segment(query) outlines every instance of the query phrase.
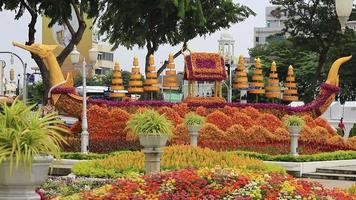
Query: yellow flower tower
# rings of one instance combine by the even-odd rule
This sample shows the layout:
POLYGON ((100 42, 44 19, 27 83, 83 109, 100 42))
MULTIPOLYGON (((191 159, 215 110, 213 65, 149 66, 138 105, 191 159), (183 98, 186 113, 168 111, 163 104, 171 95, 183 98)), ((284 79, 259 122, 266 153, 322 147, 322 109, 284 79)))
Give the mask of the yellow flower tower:
POLYGON ((251 83, 251 86, 255 89, 250 90, 249 92, 252 94, 256 94, 256 100, 258 103, 258 95, 263 94, 265 93, 264 84, 264 79, 262 71, 262 66, 260 58, 256 58, 258 59, 255 59, 255 68, 253 78, 252 76, 253 83, 251 83))
POLYGON ((266 88, 266 97, 268 98, 272 98, 274 102, 275 97, 276 98, 280 98, 280 89, 278 76, 276 63, 273 60, 271 67, 271 72, 269 75, 268 85, 266 88))
POLYGON ((248 79, 247 74, 245 70, 246 69, 245 65, 245 61, 243 56, 241 55, 239 56, 238 67, 236 68, 235 77, 236 75, 235 80, 233 86, 236 89, 240 90, 240 102, 243 103, 247 103, 246 99, 247 97, 247 90, 249 87, 248 79))
POLYGON ((165 73, 165 76, 163 82, 163 87, 167 89, 169 89, 169 101, 171 101, 171 94, 172 90, 175 90, 179 88, 178 85, 178 81, 175 68, 174 59, 173 55, 171 52, 169 55, 167 69, 165 73))
POLYGON ((150 55, 149 60, 149 65, 147 69, 146 76, 146 80, 144 82, 144 91, 147 92, 154 92, 159 91, 160 88, 157 86, 158 82, 157 77, 157 73, 155 72, 154 57, 153 55, 150 55))
POLYGON ((298 101, 298 98, 297 85, 295 81, 295 78, 293 68, 292 66, 289 66, 288 70, 288 74, 286 79, 286 83, 283 85, 287 88, 284 91, 283 96, 283 100, 286 101, 298 101))
POLYGON ((174 61, 173 54, 171 53, 170 52, 168 62, 167 69, 165 73, 166 74, 164 78, 163 85, 163 87, 168 88, 170 90, 177 89, 178 87, 178 81, 176 73, 174 61))
POLYGON ((134 58, 133 64, 132 73, 130 77, 129 85, 128 90, 129 93, 134 94, 143 93, 143 89, 142 76, 140 73, 140 70, 138 66, 138 59, 136 55, 134 58))
POLYGON ((125 93, 121 92, 118 92, 124 90, 123 81, 121 73, 120 64, 117 62, 116 62, 114 67, 113 74, 112 83, 110 87, 111 88, 110 97, 111 98, 121 98, 125 96, 125 93))

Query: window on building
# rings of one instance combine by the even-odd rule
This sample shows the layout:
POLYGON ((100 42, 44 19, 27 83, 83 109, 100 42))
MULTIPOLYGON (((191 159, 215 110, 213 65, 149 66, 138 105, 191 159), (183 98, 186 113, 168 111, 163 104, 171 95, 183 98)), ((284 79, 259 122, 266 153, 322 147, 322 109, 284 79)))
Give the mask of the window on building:
POLYGON ((95 69, 95 74, 97 75, 101 75, 102 73, 102 72, 101 68, 97 68, 99 69, 95 69))
POLYGON ((100 60, 113 61, 113 53, 101 52, 100 53, 98 57, 98 60, 100 60))
POLYGON ((257 37, 255 39, 256 43, 259 43, 260 39, 261 38, 257 37))

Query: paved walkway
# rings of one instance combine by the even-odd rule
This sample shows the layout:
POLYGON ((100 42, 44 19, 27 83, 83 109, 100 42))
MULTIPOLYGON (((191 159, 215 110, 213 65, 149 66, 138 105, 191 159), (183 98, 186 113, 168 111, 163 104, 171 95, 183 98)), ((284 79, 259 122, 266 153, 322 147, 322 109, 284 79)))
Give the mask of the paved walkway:
POLYGON ((354 184, 356 184, 356 182, 352 181, 347 181, 335 180, 319 179, 315 179, 301 178, 304 180, 316 181, 322 184, 324 187, 329 188, 338 188, 345 189, 350 187, 354 184))

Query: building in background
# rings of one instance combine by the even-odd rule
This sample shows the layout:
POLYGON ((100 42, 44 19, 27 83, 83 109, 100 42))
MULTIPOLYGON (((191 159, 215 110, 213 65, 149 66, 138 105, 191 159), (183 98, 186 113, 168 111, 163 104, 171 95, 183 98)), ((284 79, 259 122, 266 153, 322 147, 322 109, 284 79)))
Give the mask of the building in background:
POLYGON ((98 60, 95 66, 94 67, 94 73, 98 75, 103 75, 107 74, 113 70, 114 64, 114 54, 112 50, 111 49, 112 47, 104 43, 97 43, 93 42, 93 47, 94 47, 99 51, 98 60))
MULTIPOLYGON (((93 31, 93 28, 86 28, 83 35, 81 40, 77 46, 77 49, 80 53, 85 59, 89 65, 88 74, 88 78, 96 74, 105 74, 112 70, 114 66, 114 60, 113 53, 110 46, 103 43, 98 43, 98 38, 95 31, 93 31), (98 60, 96 64, 91 64, 87 61, 89 61, 89 50, 95 46, 99 52, 98 60)), ((42 22, 42 44, 59 45, 54 51, 56 57, 61 52, 70 41, 71 37, 71 34, 66 25, 55 24, 51 27, 48 26, 50 19, 46 17, 43 17, 42 22)), ((71 63, 70 56, 68 56, 61 67, 64 77, 68 72, 72 72, 75 77, 80 74, 81 67, 76 67, 71 63)), ((78 29, 79 25, 76 17, 72 17, 70 23, 75 31, 78 29)), ((92 27, 93 23, 92 19, 85 18, 85 20, 87 27, 92 27)), ((74 10, 72 10, 72 16, 75 16, 74 10)))
POLYGON ((270 7, 266 7, 266 26, 264 27, 255 27, 254 30, 254 46, 266 44, 267 40, 268 37, 275 34, 280 33, 285 26, 284 27, 284 22, 287 20, 288 16, 286 11, 279 8, 280 7, 274 6, 268 6, 270 7))

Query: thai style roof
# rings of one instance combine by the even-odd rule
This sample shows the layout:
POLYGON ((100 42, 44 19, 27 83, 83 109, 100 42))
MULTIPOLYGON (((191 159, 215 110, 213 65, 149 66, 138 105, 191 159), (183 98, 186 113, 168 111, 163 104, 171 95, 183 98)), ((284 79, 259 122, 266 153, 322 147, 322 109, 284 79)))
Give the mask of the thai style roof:
POLYGON ((185 80, 200 81, 221 81, 226 79, 227 77, 223 58, 217 53, 192 53, 189 55, 185 56, 185 67, 184 78, 185 80))

